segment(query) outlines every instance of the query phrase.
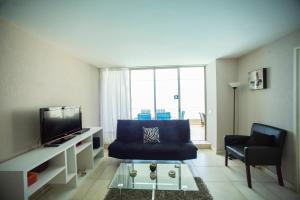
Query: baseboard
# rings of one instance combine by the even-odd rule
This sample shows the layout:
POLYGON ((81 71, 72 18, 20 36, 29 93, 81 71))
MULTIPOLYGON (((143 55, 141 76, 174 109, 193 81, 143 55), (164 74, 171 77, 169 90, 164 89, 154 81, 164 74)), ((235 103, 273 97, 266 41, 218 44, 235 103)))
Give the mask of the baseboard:
POLYGON ((198 142, 193 142, 195 146, 196 145, 198 149, 211 149, 211 144, 207 141, 196 141, 198 142))
POLYGON ((211 150, 216 153, 216 149, 212 144, 211 146, 211 150))
POLYGON ((211 144, 211 148, 216 154, 225 155, 225 150, 222 149, 221 151, 220 149, 218 150, 212 145, 211 144))
POLYGON ((221 155, 225 155, 225 150, 217 150, 216 153, 217 154, 221 155))
POLYGON ((221 149, 220 151, 220 149, 218 150, 212 145, 211 144, 211 148, 214 153, 222 155, 225 155, 225 150, 221 149))
MULTIPOLYGON (((277 174, 272 171, 266 167, 264 166, 257 166, 255 167, 259 168, 264 172, 270 176, 276 179, 277 181, 277 174)), ((283 179, 284 183, 285 186, 290 188, 296 191, 296 187, 292 184, 289 182, 285 180, 284 181, 283 179)))

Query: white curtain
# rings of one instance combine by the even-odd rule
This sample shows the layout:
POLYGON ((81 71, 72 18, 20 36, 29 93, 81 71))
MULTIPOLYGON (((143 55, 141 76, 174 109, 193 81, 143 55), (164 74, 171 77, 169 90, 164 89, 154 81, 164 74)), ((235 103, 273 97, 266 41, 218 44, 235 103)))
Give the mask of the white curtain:
POLYGON ((100 71, 100 119, 101 125, 103 129, 104 143, 108 144, 116 139, 116 127, 118 119, 130 119, 130 107, 129 70, 124 68, 117 69, 111 68, 101 68, 100 71))

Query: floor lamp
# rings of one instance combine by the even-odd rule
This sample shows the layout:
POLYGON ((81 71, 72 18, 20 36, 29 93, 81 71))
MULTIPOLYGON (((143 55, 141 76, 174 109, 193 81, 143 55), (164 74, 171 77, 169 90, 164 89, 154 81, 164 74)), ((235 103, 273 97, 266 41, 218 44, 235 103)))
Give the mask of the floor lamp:
POLYGON ((235 113, 236 115, 235 108, 236 107, 235 104, 236 100, 235 93, 236 95, 236 90, 240 85, 240 83, 238 82, 230 82, 229 85, 233 88, 234 94, 233 93, 234 97, 233 95, 234 102, 233 100, 233 135, 235 135, 235 113))

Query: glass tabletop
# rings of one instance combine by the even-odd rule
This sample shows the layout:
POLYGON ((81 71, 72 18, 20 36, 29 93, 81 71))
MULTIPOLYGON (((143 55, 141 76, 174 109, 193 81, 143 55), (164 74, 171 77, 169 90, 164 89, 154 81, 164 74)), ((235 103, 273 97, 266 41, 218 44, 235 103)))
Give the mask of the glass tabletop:
POLYGON ((158 190, 172 190, 195 191, 199 191, 195 181, 189 168, 186 164, 180 163, 156 163, 156 170, 152 172, 150 169, 150 163, 142 163, 134 162, 128 163, 122 162, 113 178, 109 188, 129 189, 158 190))

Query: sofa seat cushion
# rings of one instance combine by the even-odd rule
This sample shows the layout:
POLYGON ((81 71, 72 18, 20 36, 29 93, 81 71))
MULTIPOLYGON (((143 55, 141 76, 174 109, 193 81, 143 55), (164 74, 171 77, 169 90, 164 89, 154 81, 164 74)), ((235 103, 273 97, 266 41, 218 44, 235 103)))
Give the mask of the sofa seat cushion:
POLYGON ((236 145, 229 145, 231 146, 226 146, 226 150, 227 150, 229 154, 237 158, 238 159, 245 161, 244 160, 244 147, 246 146, 236 145))
POLYGON ((131 143, 127 143, 116 141, 109 145, 109 156, 115 157, 121 159, 131 159, 154 160, 178 160, 191 159, 196 158, 197 154, 197 148, 191 143, 175 144, 171 144, 159 143, 153 144, 131 143))

